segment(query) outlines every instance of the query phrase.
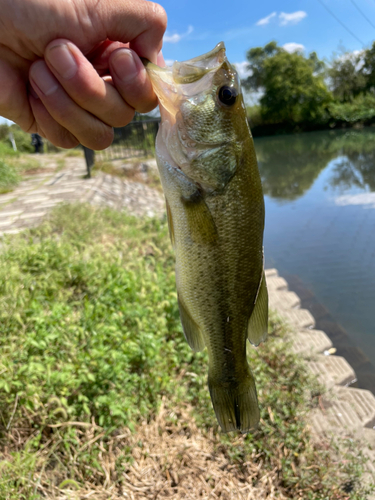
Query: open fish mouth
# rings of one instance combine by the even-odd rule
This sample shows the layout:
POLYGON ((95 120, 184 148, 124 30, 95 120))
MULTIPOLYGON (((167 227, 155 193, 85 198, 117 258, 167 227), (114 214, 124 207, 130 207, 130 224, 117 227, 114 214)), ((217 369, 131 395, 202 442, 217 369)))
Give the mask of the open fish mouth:
POLYGON ((173 65, 168 67, 163 68, 156 65, 147 60, 143 59, 145 67, 152 81, 154 90, 157 95, 161 105, 172 117, 175 117, 181 99, 188 98, 210 88, 214 74, 222 65, 226 60, 227 62, 224 42, 219 42, 214 49, 202 55, 183 62, 175 61, 173 65))

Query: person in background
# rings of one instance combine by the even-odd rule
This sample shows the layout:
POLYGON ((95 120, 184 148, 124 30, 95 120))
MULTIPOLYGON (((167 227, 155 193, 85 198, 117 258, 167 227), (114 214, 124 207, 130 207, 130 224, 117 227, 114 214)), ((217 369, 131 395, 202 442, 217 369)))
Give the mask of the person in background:
POLYGON ((31 134, 32 141, 31 142, 35 149, 34 154, 43 153, 43 141, 42 137, 38 134, 36 133, 32 133, 34 134, 31 134))
POLYGON ((71 149, 80 143, 89 148, 99 150, 108 147, 113 139, 113 127, 125 126, 132 120, 135 111, 148 112, 156 106, 157 99, 140 58, 144 57, 162 66, 161 46, 167 20, 164 9, 158 4, 144 0, 58 0, 0 0, 0 115, 16 122, 25 131, 41 135, 57 146, 71 149))

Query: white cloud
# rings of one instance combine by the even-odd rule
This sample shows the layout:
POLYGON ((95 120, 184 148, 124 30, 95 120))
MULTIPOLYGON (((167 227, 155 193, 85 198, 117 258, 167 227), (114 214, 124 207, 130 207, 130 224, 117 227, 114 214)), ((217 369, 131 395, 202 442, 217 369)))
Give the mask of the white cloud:
POLYGON ((286 13, 282 12, 279 14, 280 26, 284 26, 292 24, 296 24, 298 23, 307 16, 307 13, 303 11, 297 11, 293 13, 286 13))
POLYGON ((171 35, 165 34, 163 39, 164 43, 176 43, 180 41, 182 35, 176 34, 171 35))
POLYGON ((353 195, 344 195, 340 196, 335 199, 335 204, 340 206, 355 205, 361 205, 365 208, 370 209, 375 209, 375 191, 370 193, 364 193, 353 195))
POLYGON ((165 60, 166 66, 172 66, 174 64, 175 60, 169 59, 167 59, 165 60))
POLYGON ((276 17, 277 13, 276 12, 272 12, 271 14, 266 17, 261 19, 258 21, 257 21, 256 25, 261 26, 267 25, 269 23, 272 18, 276 17))
POLYGON ((287 43, 282 46, 287 52, 291 53, 304 51, 305 50, 305 46, 304 45, 293 42, 289 42, 291 43, 287 43))
POLYGON ((364 50, 355 50, 351 52, 347 52, 338 57, 339 60, 343 60, 344 61, 348 59, 354 59, 363 54, 364 52, 364 50))
POLYGON ((166 43, 177 43, 183 38, 187 36, 192 33, 194 29, 193 26, 189 26, 187 31, 185 33, 181 34, 176 33, 171 35, 166 32, 166 34, 164 36, 163 41, 166 43))
POLYGON ((248 62, 246 61, 242 61, 244 62, 234 63, 233 64, 235 67, 240 78, 241 79, 247 78, 247 77, 251 75, 251 70, 250 72, 247 68, 248 66, 248 62))

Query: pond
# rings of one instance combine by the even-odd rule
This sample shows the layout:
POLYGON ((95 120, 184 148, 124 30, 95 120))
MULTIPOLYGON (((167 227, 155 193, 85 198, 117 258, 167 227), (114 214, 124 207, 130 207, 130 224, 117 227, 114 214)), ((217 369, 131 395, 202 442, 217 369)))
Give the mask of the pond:
POLYGON ((357 386, 375 391, 375 128, 361 130, 317 132, 275 137, 255 138, 255 144, 264 189, 266 210, 265 246, 266 268, 275 267, 302 299, 302 306, 312 311, 317 323, 316 328, 324 330, 331 338, 339 355, 343 355, 355 369, 358 379, 357 386))

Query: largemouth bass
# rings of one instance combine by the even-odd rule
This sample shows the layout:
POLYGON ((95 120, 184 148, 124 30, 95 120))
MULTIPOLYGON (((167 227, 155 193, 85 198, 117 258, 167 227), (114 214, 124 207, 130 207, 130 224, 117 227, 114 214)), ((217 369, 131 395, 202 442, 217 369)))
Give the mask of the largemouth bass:
POLYGON ((175 62, 171 68, 161 68, 145 60, 145 65, 160 103, 161 124, 156 141, 157 162, 165 197, 170 236, 176 257, 176 281, 181 322, 187 342, 195 352, 207 348, 209 357, 208 384, 214 411, 223 432, 239 429, 243 433, 259 424, 259 412, 255 382, 246 358, 246 339, 256 346, 267 337, 268 298, 263 266, 264 201, 253 142, 248 123, 238 75, 226 58, 225 47, 222 42, 208 53, 184 62, 175 62))

